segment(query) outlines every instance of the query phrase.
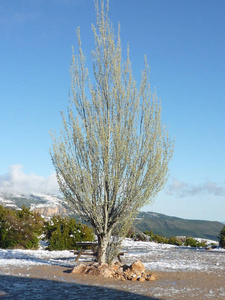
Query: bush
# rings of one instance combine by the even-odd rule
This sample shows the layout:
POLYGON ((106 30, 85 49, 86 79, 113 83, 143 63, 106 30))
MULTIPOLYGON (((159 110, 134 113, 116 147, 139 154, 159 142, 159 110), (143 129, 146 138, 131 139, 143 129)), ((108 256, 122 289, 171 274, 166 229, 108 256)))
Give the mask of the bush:
POLYGON ((207 245, 207 242, 205 241, 200 241, 202 242, 197 242, 197 247, 204 247, 204 249, 207 245))
POLYGON ((149 241, 154 241, 154 234, 152 230, 150 231, 145 231, 144 234, 148 235, 150 237, 149 241))
POLYGON ((148 240, 146 235, 143 233, 137 233, 139 234, 134 234, 133 237, 134 241, 147 241, 148 240))
POLYGON ((185 246, 198 247, 206 247, 207 243, 206 245, 206 241, 202 241, 200 242, 193 238, 189 237, 187 237, 184 243, 185 246))
POLYGON ((74 218, 70 218, 58 216, 54 216, 49 222, 45 222, 45 227, 44 231, 46 236, 46 238, 49 244, 48 246, 48 250, 72 250, 78 248, 76 244, 77 242, 86 241, 94 241, 94 230, 85 224, 77 223, 74 218))
POLYGON ((158 235, 155 234, 153 240, 153 241, 157 243, 168 244, 168 241, 169 239, 165 237, 158 235))
POLYGON ((225 248, 225 226, 224 226, 220 233, 218 239, 219 237, 219 246, 225 248))
POLYGON ((126 235, 126 238, 133 238, 135 236, 135 232, 133 227, 131 227, 128 231, 126 235))
POLYGON ((10 248, 17 248, 34 249, 38 248, 39 242, 39 236, 42 235, 44 222, 42 218, 38 213, 32 212, 27 208, 24 205, 21 211, 17 211, 5 208, 0 205, 0 247, 5 249, 10 248))
POLYGON ((170 237, 168 240, 168 244, 179 246, 183 246, 181 245, 183 244, 181 240, 175 237, 170 237))
POLYGON ((197 241, 194 239, 190 237, 187 237, 184 243, 185 246, 197 247, 197 241))

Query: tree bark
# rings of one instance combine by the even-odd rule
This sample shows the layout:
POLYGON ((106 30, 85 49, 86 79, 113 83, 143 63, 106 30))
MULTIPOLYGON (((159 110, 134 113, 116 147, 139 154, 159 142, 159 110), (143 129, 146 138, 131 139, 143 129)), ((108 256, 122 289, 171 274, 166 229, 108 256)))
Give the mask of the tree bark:
POLYGON ((107 263, 107 255, 106 257, 107 246, 108 246, 111 234, 109 233, 106 234, 104 233, 98 235, 98 250, 97 259, 99 263, 107 263))

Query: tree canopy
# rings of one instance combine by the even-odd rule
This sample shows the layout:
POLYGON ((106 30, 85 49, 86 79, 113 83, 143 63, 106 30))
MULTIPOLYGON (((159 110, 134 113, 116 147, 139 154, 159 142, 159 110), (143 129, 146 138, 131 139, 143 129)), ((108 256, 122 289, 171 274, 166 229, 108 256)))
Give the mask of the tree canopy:
POLYGON ((133 77, 128 46, 126 58, 123 60, 120 36, 120 26, 116 36, 108 15, 109 11, 109 2, 106 6, 103 0, 98 6, 98 0, 95 5, 97 21, 96 26, 91 25, 95 40, 95 49, 91 52, 93 64, 93 72, 89 73, 82 48, 79 27, 77 33, 79 50, 77 55, 73 51, 71 71, 72 81, 72 91, 67 116, 62 113, 63 119, 63 127, 59 138, 53 137, 53 146, 51 152, 52 160, 55 168, 60 189, 73 210, 92 225, 98 237, 98 262, 104 262, 108 260, 114 246, 109 237, 124 233, 128 230, 139 209, 144 205, 151 202, 159 191, 164 187, 168 176, 168 164, 173 154, 173 144, 169 138, 165 127, 161 121, 161 105, 156 94, 151 92, 149 81, 149 67, 145 58, 145 64, 139 89, 133 77))

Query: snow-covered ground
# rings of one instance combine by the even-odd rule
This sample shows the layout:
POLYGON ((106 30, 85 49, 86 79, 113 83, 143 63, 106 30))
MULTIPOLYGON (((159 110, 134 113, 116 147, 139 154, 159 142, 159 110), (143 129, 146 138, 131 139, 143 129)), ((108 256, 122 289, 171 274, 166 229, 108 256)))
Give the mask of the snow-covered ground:
POLYGON ((159 244, 152 242, 135 242, 129 239, 126 239, 123 244, 123 249, 128 252, 124 257, 127 263, 132 262, 136 259, 140 259, 144 264, 147 269, 157 271, 203 271, 214 272, 219 269, 225 270, 225 249, 218 248, 211 250, 205 250, 205 248, 201 248, 181 247, 171 245, 159 244))
MULTIPOLYGON (((147 299, 146 297, 138 296, 138 293, 143 292, 143 288, 138 290, 138 286, 131 285, 129 288, 130 293, 126 293, 118 290, 116 285, 112 284, 106 287, 78 284, 72 278, 67 282, 63 278, 60 283, 54 280, 46 280, 43 273, 43 279, 31 279, 29 271, 34 265, 53 265, 57 266, 72 267, 75 265, 75 257, 72 251, 48 251, 43 249, 37 250, 8 250, 0 249, 0 297, 2 296, 6 299, 65 299, 98 299, 147 299), (16 271, 17 276, 15 278, 14 271, 16 271)), ((225 270, 225 249, 217 248, 213 250, 197 249, 186 247, 180 247, 169 245, 158 244, 151 242, 135 242, 130 239, 125 239, 123 243, 123 250, 127 252, 122 258, 124 263, 133 263, 136 259, 140 259, 144 264, 146 268, 154 272, 161 271, 171 272, 180 271, 184 272, 191 271, 198 271, 212 273, 212 277, 217 273, 225 270)), ((151 293, 156 299, 160 298, 165 299, 199 299, 202 294, 201 290, 197 288, 181 287, 173 282, 172 285, 151 286, 151 293)), ((205 294, 206 299, 211 298, 225 299, 225 290, 222 283, 222 285, 211 290, 206 289, 205 294)), ((81 257, 81 261, 87 260, 87 257, 81 257)))
MULTIPOLYGON (((215 270, 225 270, 225 249, 217 248, 213 250, 206 250, 202 248, 179 247, 170 245, 159 244, 151 242, 136 242, 130 239, 125 239, 123 243, 123 249, 126 253, 122 258, 123 262, 127 263, 131 263, 138 259, 142 261, 147 269, 157 271, 200 271, 215 272, 215 270)), ((32 265, 58 265, 71 267, 75 265, 75 257, 72 251, 48 251, 43 249, 41 250, 8 250, 0 249, 0 274, 6 274, 5 271, 7 269, 9 275, 13 267, 28 267, 32 265)), ((86 257, 81 257, 80 261, 89 259, 86 257)))

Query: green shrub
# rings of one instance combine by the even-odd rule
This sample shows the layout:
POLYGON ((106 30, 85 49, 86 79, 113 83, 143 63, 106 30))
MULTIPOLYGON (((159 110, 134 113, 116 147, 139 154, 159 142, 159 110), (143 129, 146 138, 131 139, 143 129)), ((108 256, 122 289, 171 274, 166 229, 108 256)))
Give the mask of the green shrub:
POLYGON ((77 223, 74 218, 70 218, 58 216, 54 216, 50 221, 45 223, 45 227, 44 231, 46 236, 46 238, 49 244, 48 246, 48 250, 70 250, 77 249, 76 242, 87 241, 94 241, 94 233, 93 229, 85 224, 77 223))
POLYGON ((184 243, 185 246, 197 247, 197 242, 194 238, 188 237, 187 237, 184 243))
POLYGON ((32 212, 27 207, 23 206, 22 210, 18 211, 13 210, 0 206, 0 247, 5 249, 8 248, 21 248, 30 249, 34 248, 34 249, 38 248, 39 241, 39 237, 43 231, 43 226, 44 222, 42 218, 38 213, 32 212))
POLYGON ((135 236, 135 232, 133 227, 131 227, 128 231, 126 235, 126 238, 133 238, 135 236))
POLYGON ((184 244, 185 246, 198 247, 206 247, 207 244, 206 241, 201 241, 201 242, 196 240, 196 239, 189 237, 188 236, 185 240, 184 244))
POLYGON ((144 234, 150 237, 149 241, 155 242, 157 243, 161 243, 168 244, 169 239, 167 238, 153 233, 152 229, 151 231, 145 231, 144 234))
POLYGON ((181 245, 183 244, 181 240, 175 237, 170 237, 168 240, 168 244, 179 246, 183 246, 181 245))
POLYGON ((200 241, 197 242, 197 247, 201 247, 205 248, 207 246, 207 242, 205 241, 198 242, 200 241))
POLYGON ((168 241, 169 239, 165 237, 158 235, 155 234, 153 240, 153 241, 157 243, 168 244, 168 241))
POLYGON ((148 235, 150 237, 149 241, 154 241, 154 234, 152 230, 150 231, 145 231, 144 234, 148 235))
POLYGON ((221 229, 218 239, 219 237, 219 246, 225 248, 225 225, 222 230, 221 229))
POLYGON ((134 234, 133 237, 134 241, 147 241, 147 238, 145 234, 143 233, 136 233, 138 234, 134 234))

